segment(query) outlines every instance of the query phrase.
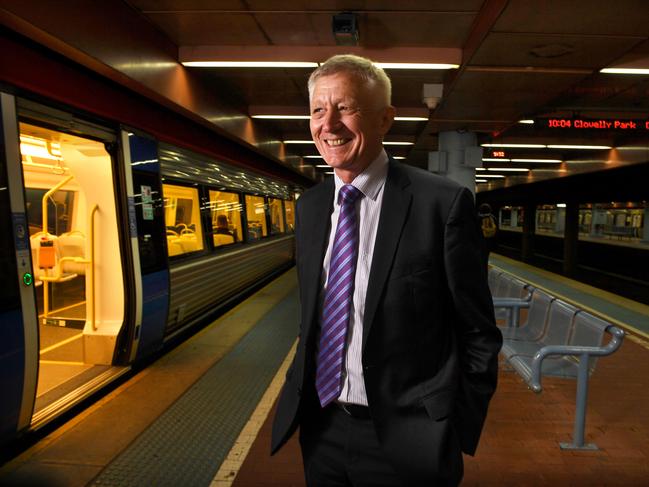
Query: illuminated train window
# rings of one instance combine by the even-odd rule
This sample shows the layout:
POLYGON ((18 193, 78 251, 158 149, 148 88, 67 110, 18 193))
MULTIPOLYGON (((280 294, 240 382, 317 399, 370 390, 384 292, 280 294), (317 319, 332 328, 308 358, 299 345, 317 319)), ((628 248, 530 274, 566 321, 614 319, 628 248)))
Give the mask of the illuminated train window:
POLYGON ((248 238, 251 241, 258 240, 268 235, 268 231, 266 217, 266 205, 264 197, 258 196, 246 195, 245 198, 247 222, 248 238))
POLYGON ((284 217, 284 213, 283 209, 282 200, 274 198, 268 198, 268 206, 270 214, 271 226, 271 234, 274 235, 281 234, 285 233, 284 217))
POLYGON ((612 202, 608 203, 591 203, 579 205, 579 240, 587 240, 626 243, 641 243, 647 240, 647 232, 645 228, 645 218, 649 212, 644 202, 612 202))
POLYGON ((241 214, 243 210, 239 194, 230 192, 209 190, 209 202, 211 214, 212 230, 212 237, 214 246, 219 247, 228 245, 243 241, 242 217, 241 214))
POLYGON ((168 249, 169 256, 175 256, 203 250, 204 246, 200 217, 198 191, 196 188, 169 184, 163 184, 164 210, 168 249))
POLYGON ((295 226, 295 201, 291 200, 286 200, 284 201, 287 232, 293 234, 295 226))

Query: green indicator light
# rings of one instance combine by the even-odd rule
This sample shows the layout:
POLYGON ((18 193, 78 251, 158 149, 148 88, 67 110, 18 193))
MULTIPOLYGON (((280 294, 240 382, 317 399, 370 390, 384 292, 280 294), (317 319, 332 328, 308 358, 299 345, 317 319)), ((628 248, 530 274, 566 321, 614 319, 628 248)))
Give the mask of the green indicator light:
POLYGON ((25 273, 23 276, 23 283, 27 286, 28 286, 32 285, 33 281, 33 277, 31 273, 25 273))

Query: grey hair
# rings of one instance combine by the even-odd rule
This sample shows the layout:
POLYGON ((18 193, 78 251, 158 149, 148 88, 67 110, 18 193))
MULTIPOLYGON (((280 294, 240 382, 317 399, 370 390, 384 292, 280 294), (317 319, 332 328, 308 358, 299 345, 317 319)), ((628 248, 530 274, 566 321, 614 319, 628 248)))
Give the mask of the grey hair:
POLYGON ((311 73, 308 82, 309 99, 311 100, 313 93, 315 84, 319 78, 340 73, 347 73, 361 80, 370 85, 379 87, 385 95, 385 106, 391 106, 391 81, 383 69, 374 65, 372 61, 366 58, 350 54, 334 55, 327 60, 311 73))

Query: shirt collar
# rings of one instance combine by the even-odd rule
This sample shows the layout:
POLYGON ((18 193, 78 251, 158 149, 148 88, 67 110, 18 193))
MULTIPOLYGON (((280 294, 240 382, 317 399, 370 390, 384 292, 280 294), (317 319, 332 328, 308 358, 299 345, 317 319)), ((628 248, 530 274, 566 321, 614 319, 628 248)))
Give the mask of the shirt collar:
MULTIPOLYGON (((362 172, 353 180, 351 184, 363 193, 365 197, 375 200, 380 190, 386 181, 388 169, 388 157, 385 150, 381 150, 379 156, 362 172)), ((346 184, 334 172, 335 187, 334 200, 335 204, 338 204, 338 195, 340 188, 346 184)))

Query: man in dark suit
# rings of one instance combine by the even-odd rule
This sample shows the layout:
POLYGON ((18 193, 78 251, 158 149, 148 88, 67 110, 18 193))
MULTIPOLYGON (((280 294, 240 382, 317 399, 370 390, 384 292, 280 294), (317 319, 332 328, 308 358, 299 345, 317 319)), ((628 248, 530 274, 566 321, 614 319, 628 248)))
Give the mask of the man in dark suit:
POLYGON ((349 55, 332 57, 310 76, 311 133, 320 153, 336 175, 305 192, 298 201, 296 212, 297 265, 301 305, 300 339, 292 367, 288 371, 273 426, 272 451, 276 452, 299 427, 306 479, 309 486, 423 486, 458 485, 463 475, 462 453, 475 453, 489 401, 496 387, 498 353, 502 338, 494 322, 492 305, 480 251, 481 237, 471 192, 449 180, 393 161, 384 151, 381 143, 396 114, 390 103, 390 82, 384 72, 365 59, 349 55))

